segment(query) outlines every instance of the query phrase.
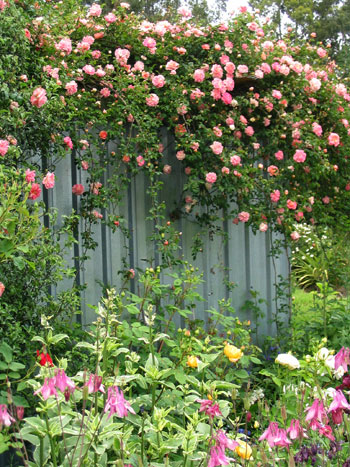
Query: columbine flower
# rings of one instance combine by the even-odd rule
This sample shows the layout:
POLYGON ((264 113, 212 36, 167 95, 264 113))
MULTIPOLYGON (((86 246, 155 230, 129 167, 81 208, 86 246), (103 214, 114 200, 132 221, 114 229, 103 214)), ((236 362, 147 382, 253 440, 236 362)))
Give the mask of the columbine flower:
POLYGON ((343 410, 350 410, 350 405, 347 401, 341 390, 337 390, 333 400, 329 408, 328 413, 329 411, 332 415, 333 422, 338 425, 342 423, 343 419, 343 415, 342 414, 343 410))
POLYGON ((306 438, 306 435, 304 435, 304 431, 299 421, 300 420, 292 419, 291 422, 290 426, 287 430, 287 434, 288 433, 291 440, 300 439, 304 437, 305 436, 306 438))
POLYGON ((59 368, 56 372, 55 381, 55 387, 57 387, 63 394, 67 388, 71 393, 75 390, 75 385, 71 379, 66 375, 64 370, 59 368))
POLYGON ((279 365, 285 366, 291 370, 300 368, 300 364, 298 360, 293 356, 290 354, 279 354, 275 360, 275 362, 281 364, 279 365))
POLYGON ((260 437, 259 440, 260 441, 266 440, 268 443, 271 448, 275 445, 274 441, 278 434, 279 429, 278 427, 278 423, 276 422, 270 422, 268 427, 260 437))
POLYGON ((37 356, 39 360, 39 364, 42 366, 47 366, 45 365, 52 367, 53 365, 52 359, 48 353, 41 352, 41 354, 38 349, 37 352, 37 356))
POLYGON ((127 417, 129 411, 133 414, 136 412, 132 408, 129 402, 125 400, 123 393, 117 386, 113 386, 108 388, 108 398, 105 407, 104 412, 109 412, 108 419, 115 413, 120 417, 127 417))
POLYGON ((36 391, 35 390, 34 395, 38 395, 40 392, 44 400, 46 400, 52 395, 53 395, 57 396, 57 392, 55 388, 55 377, 51 378, 48 378, 50 379, 45 378, 44 385, 36 391))
POLYGON ((105 393, 104 385, 102 383, 102 377, 95 374, 90 374, 89 381, 85 384, 88 389, 88 393, 95 393, 98 391, 105 393))
POLYGON ((9 414, 7 410, 7 406, 4 404, 0 404, 0 431, 2 426, 2 425, 9 426, 10 426, 12 422, 15 422, 15 419, 9 414))
POLYGON ((348 365, 350 365, 350 348, 348 348, 342 347, 339 352, 335 355, 335 363, 334 367, 336 371, 340 367, 342 367, 346 373, 348 369, 348 365))
POLYGON ((324 406, 322 401, 318 399, 315 399, 315 400, 312 405, 312 406, 306 409, 307 415, 305 419, 306 421, 310 421, 310 428, 315 431, 316 429, 320 428, 321 424, 322 423, 326 423, 328 422, 328 418, 326 414, 324 406))
POLYGON ((211 400, 203 400, 199 399, 195 402, 197 402, 201 404, 199 411, 199 412, 203 412, 211 418, 213 419, 215 415, 216 416, 222 416, 222 414, 220 410, 219 405, 211 400))

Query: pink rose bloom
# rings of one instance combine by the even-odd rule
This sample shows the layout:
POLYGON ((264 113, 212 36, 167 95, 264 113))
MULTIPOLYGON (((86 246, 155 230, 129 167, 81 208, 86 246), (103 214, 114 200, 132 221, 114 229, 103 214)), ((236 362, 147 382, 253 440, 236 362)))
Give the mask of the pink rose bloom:
POLYGON ((138 156, 137 156, 136 160, 139 167, 142 167, 145 163, 145 162, 144 158, 140 155, 138 156))
POLYGON ((284 156, 284 155, 283 151, 280 150, 275 153, 275 158, 278 160, 283 160, 284 156))
POLYGON ((230 93, 226 92, 224 92, 221 98, 222 102, 227 105, 230 105, 231 104, 233 99, 230 93))
POLYGON ((225 65, 225 70, 228 74, 233 75, 234 72, 236 68, 235 64, 231 62, 227 62, 225 65))
POLYGON ((39 184, 35 183, 34 182, 31 186, 31 189, 28 198, 32 200, 34 200, 39 197, 41 193, 41 189, 39 184))
POLYGON ((264 76, 264 75, 263 71, 258 69, 259 70, 254 71, 256 72, 254 73, 256 78, 258 79, 262 79, 264 76))
POLYGON ((228 167, 224 166, 222 169, 222 173, 224 174, 228 174, 230 173, 230 169, 228 167))
POLYGON ((181 161, 185 159, 186 156, 184 151, 182 150, 178 151, 177 151, 176 155, 177 159, 181 161))
POLYGON ((99 190, 102 186, 102 183, 98 182, 95 182, 90 184, 90 188, 93 194, 98 195, 100 194, 99 190))
POLYGON ((280 197, 280 192, 279 190, 275 190, 270 194, 270 198, 272 202, 277 203, 279 201, 280 197))
POLYGON ((212 150, 214 154, 218 155, 222 153, 223 151, 223 146, 220 142, 214 141, 214 142, 210 147, 212 150))
POLYGON ((240 166, 241 164, 241 157, 237 155, 235 155, 230 157, 230 161, 233 166, 240 166))
POLYGON ((25 179, 27 183, 31 183, 35 181, 36 172, 29 169, 26 169, 25 174, 25 179))
POLYGON ((2 296, 5 290, 5 287, 3 283, 1 281, 0 284, 0 297, 2 296))
POLYGON ((215 78, 222 78, 223 74, 223 70, 221 66, 217 64, 214 64, 211 69, 211 73, 214 79, 215 78))
POLYGON ((185 18, 190 18, 192 17, 192 13, 190 9, 185 6, 183 6, 177 9, 177 13, 185 18))
POLYGON ((235 87, 235 83, 233 79, 229 77, 224 80, 223 79, 223 84, 226 88, 227 91, 232 91, 234 88, 235 87))
POLYGON ((245 125, 247 125, 248 122, 246 118, 242 115, 240 115, 239 119, 241 120, 239 121, 245 125))
POLYGON ((157 43, 156 44, 156 40, 150 37, 146 37, 143 41, 143 45, 148 48, 151 49, 155 48, 157 43))
POLYGON ((268 228, 268 224, 264 222, 262 222, 259 226, 259 230, 262 232, 266 232, 268 228))
POLYGON ((42 182, 46 189, 50 189, 54 187, 55 183, 55 177, 54 173, 48 172, 47 173, 44 178, 42 182))
POLYGON ((0 140, 0 154, 1 156, 5 156, 8 151, 9 146, 9 142, 6 140, 0 140))
POLYGON ((239 213, 238 216, 239 221, 243 222, 244 223, 249 221, 250 215, 248 212, 243 211, 239 213))
POLYGON ((86 74, 90 75, 94 75, 95 73, 95 68, 93 66, 89 65, 85 65, 82 69, 86 74))
POLYGON ((66 89, 68 95, 72 95, 76 93, 78 89, 78 86, 76 82, 74 81, 70 81, 65 85, 65 89, 66 89))
POLYGON ((330 202, 330 198, 327 196, 326 196, 322 198, 323 203, 325 204, 329 204, 330 202))
POLYGON ((89 167, 89 165, 87 161, 82 161, 81 166, 82 164, 82 169, 85 170, 87 170, 89 167))
POLYGON ((344 84, 341 83, 336 85, 335 90, 336 94, 342 97, 346 96, 347 90, 344 84))
POLYGON ((111 13, 108 13, 108 14, 104 16, 105 21, 110 24, 116 22, 117 18, 115 14, 111 13))
POLYGON ((92 212, 93 216, 97 219, 102 219, 103 217, 103 215, 99 212, 97 210, 93 210, 92 212))
POLYGON ((130 56, 130 51, 127 49, 125 49, 117 48, 114 53, 116 59, 121 66, 126 65, 127 62, 130 56))
POLYGON ((320 58, 324 58, 327 54, 327 51, 324 49, 320 47, 317 49, 317 53, 320 58))
POLYGON ((277 98, 275 99, 280 99, 282 98, 282 94, 281 92, 277 90, 273 90, 272 93, 272 97, 277 98))
POLYGON ((159 101, 159 97, 155 94, 150 94, 150 96, 146 98, 146 104, 151 107, 154 107, 158 105, 159 101))
POLYGON ((171 74, 176 74, 176 71, 179 67, 179 63, 175 62, 177 61, 170 60, 166 65, 166 70, 171 72, 171 74))
POLYGON ((297 207, 297 202, 293 201, 289 199, 287 201, 287 205, 288 209, 293 210, 295 210, 297 207))
POLYGON ((38 89, 35 89, 32 95, 30 100, 31 104, 39 108, 44 105, 47 101, 46 90, 40 87, 36 88, 38 89))
POLYGON ((105 87, 104 89, 103 87, 100 91, 100 94, 104 97, 106 98, 110 96, 111 93, 109 88, 105 87))
POLYGON ((217 178, 217 177, 216 173, 212 172, 210 172, 206 174, 206 182, 210 183, 211 184, 216 182, 217 178))
POLYGON ((290 234, 292 240, 295 241, 299 240, 300 236, 300 234, 298 232, 294 231, 290 234))
POLYGON ((340 138, 338 134, 336 133, 330 133, 330 135, 328 137, 328 141, 329 145, 332 145, 336 147, 339 146, 340 142, 340 138))
POLYGON ((270 176, 277 176, 279 172, 278 167, 274 165, 270 165, 267 170, 270 176))
POLYGON ((252 136, 254 134, 254 130, 253 127, 249 126, 247 126, 244 131, 247 136, 252 136))
POLYGON ((66 144, 67 148, 72 149, 73 149, 73 143, 70 137, 68 136, 66 136, 63 140, 64 144, 66 144))
POLYGON ((165 164, 163 168, 163 172, 165 175, 169 175, 171 172, 172 168, 171 166, 166 164, 166 166, 165 164))
POLYGON ((322 135, 323 129, 322 131, 322 126, 315 122, 313 122, 312 126, 312 130, 314 133, 315 134, 319 137, 322 135))
POLYGON ((91 53, 92 57, 95 59, 99 59, 101 56, 101 51, 99 50, 93 50, 91 53))
POLYGON ((70 54, 72 50, 72 43, 70 39, 68 38, 64 38, 57 44, 56 45, 56 49, 66 53, 66 54, 70 54))
POLYGON ((238 73, 243 74, 248 73, 248 67, 245 65, 239 65, 237 68, 238 73))
POLYGON ((85 190, 84 186, 81 184, 76 184, 72 186, 72 193, 78 196, 83 194, 85 190))
POLYGON ((320 80, 316 78, 312 78, 310 81, 310 90, 313 92, 317 92, 321 87, 321 82, 320 80))
POLYGON ((152 78, 152 83, 155 87, 160 88, 162 88, 165 84, 165 79, 163 75, 157 75, 152 78))
POLYGON ((294 161, 299 163, 303 163, 306 159, 306 153, 302 150, 296 150, 295 154, 293 156, 294 161))
POLYGON ((195 82, 203 82, 205 78, 205 74, 204 70, 200 69, 196 69, 193 75, 193 78, 195 82))
POLYGON ((97 4, 93 4, 90 8, 88 13, 88 17, 89 16, 99 17, 101 15, 102 11, 101 6, 97 4))

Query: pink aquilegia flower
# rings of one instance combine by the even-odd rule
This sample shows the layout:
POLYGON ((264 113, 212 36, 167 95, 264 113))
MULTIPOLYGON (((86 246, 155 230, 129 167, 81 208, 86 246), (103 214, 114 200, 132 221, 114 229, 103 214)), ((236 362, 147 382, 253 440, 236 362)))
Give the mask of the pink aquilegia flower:
POLYGON ((105 407, 104 411, 105 413, 109 412, 108 419, 115 413, 122 418, 127 417, 128 412, 135 414, 135 412, 132 408, 129 402, 125 400, 123 393, 117 386, 113 386, 108 388, 108 398, 105 407))
POLYGON ((268 427, 260 437, 259 440, 260 441, 266 440, 271 448, 275 445, 273 440, 277 437, 279 428, 278 427, 278 423, 276 422, 270 422, 268 427))
POLYGON ((273 441, 274 442, 274 446, 287 447, 291 444, 291 442, 287 437, 287 433, 285 429, 278 429, 277 435, 275 437, 273 441))
POLYGON ((9 142, 6 140, 1 140, 0 138, 0 154, 1 156, 5 156, 8 151, 9 146, 9 142))
POLYGON ((47 400, 50 396, 54 395, 57 396, 57 392, 55 387, 55 383, 56 379, 55 377, 51 378, 45 378, 44 383, 44 385, 36 391, 35 390, 34 395, 37 395, 41 393, 42 396, 44 400, 47 400))
POLYGON ((333 423, 337 425, 341 424, 343 420, 343 411, 346 410, 350 410, 350 405, 347 401, 342 391, 341 390, 337 390, 332 402, 330 405, 328 412, 332 414, 333 423))
POLYGON ((348 372, 348 365, 350 365, 350 348, 348 348, 342 347, 339 352, 335 355, 335 359, 334 370, 338 370, 339 366, 343 368, 344 372, 348 372))
POLYGON ((210 449, 210 456, 208 464, 208 467, 215 467, 225 465, 229 465, 230 461, 234 461, 234 459, 228 458, 225 454, 225 449, 220 446, 212 446, 210 449))
POLYGON ((15 422, 15 419, 9 414, 7 410, 7 406, 4 404, 0 404, 0 430, 3 424, 4 425, 8 427, 10 426, 12 422, 15 422))
POLYGON ((47 173, 42 182, 46 189, 50 189, 54 187, 55 183, 55 177, 54 173, 48 172, 47 173))
POLYGON ((305 435, 304 436, 304 431, 301 425, 299 420, 295 419, 292 419, 290 425, 288 429, 287 427, 287 432, 291 440, 300 439, 302 439, 305 435))
POLYGON ((322 426, 320 425, 328 422, 328 418, 322 401, 317 398, 310 407, 305 410, 307 413, 305 420, 310 422, 310 428, 314 431, 322 426))
POLYGON ((71 379, 66 375, 64 370, 62 369, 58 369, 57 371, 56 369, 55 382, 55 387, 59 389, 63 394, 67 388, 71 393, 75 390, 75 385, 71 379))
POLYGON ((47 99, 46 90, 41 87, 38 87, 38 88, 34 90, 32 95, 30 99, 31 104, 39 108, 43 106, 47 101, 47 99))
POLYGON ((198 398, 196 402, 200 403, 200 407, 199 412, 203 412, 207 415, 212 419, 216 416, 222 416, 222 414, 220 410, 219 405, 211 400, 207 399, 202 400, 198 398))
POLYGON ((105 393, 104 385, 102 383, 102 377, 95 374, 90 374, 90 376, 88 382, 84 385, 88 388, 88 392, 89 394, 98 392, 99 390, 101 393, 105 393))
POLYGON ((329 425, 325 425, 321 427, 320 427, 318 431, 320 434, 326 437, 332 441, 335 441, 335 438, 333 434, 332 433, 332 429, 329 425))

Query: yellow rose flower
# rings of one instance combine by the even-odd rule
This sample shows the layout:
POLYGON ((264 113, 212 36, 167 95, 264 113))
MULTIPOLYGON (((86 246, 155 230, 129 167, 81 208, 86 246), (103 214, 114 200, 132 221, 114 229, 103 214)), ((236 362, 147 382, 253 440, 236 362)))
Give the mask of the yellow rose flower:
POLYGON ((245 442, 241 440, 237 440, 237 441, 239 444, 240 445, 235 448, 235 451, 238 455, 240 457, 247 460, 251 458, 252 454, 252 450, 250 446, 245 442))
POLYGON ((224 348, 224 353, 228 358, 231 362, 236 362, 243 356, 243 352, 241 350, 234 346, 230 344, 226 344, 224 348))
POLYGON ((187 365, 192 368, 197 368, 198 366, 198 360, 196 356, 188 356, 187 361, 187 365))

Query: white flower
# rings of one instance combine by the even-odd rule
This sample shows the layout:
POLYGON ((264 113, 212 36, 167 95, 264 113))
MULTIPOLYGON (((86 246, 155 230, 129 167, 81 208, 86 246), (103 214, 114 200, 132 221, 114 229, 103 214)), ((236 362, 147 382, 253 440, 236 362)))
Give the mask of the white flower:
POLYGON ((279 365, 285 366, 291 370, 300 368, 300 364, 297 358, 288 353, 286 354, 279 354, 276 359, 275 362, 281 364, 279 365))

